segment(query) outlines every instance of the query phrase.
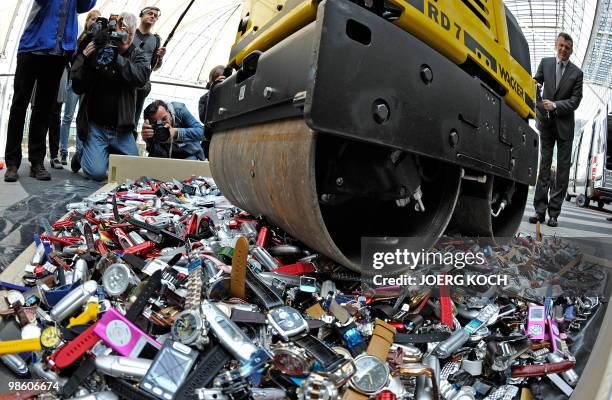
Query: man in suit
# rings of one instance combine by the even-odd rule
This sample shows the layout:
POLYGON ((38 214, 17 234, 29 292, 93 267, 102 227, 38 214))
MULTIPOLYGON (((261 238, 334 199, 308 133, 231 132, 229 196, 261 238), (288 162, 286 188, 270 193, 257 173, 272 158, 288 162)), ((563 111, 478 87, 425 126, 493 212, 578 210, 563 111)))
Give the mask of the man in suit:
POLYGON ((567 33, 560 33, 556 39, 555 48, 558 56, 542 59, 534 78, 543 89, 542 100, 537 102, 536 112, 538 128, 540 132, 540 161, 538 177, 534 199, 535 215, 529 218, 530 223, 544 222, 547 209, 549 215, 548 226, 555 227, 568 186, 574 128, 574 112, 578 107, 582 98, 583 72, 575 65, 569 61, 573 48, 573 40, 567 33), (556 142, 557 148, 556 186, 551 189, 551 167, 553 151, 556 142))

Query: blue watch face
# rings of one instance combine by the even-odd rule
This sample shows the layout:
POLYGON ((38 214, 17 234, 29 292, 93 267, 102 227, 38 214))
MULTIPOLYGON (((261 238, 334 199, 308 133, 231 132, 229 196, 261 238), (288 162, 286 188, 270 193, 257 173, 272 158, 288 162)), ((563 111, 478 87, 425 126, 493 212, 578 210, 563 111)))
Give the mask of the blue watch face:
POLYGON ((383 389, 388 381, 389 377, 389 372, 385 365, 377 358, 373 356, 366 356, 362 357, 359 357, 355 360, 356 372, 352 379, 352 383, 356 388, 365 393, 376 393, 383 389))

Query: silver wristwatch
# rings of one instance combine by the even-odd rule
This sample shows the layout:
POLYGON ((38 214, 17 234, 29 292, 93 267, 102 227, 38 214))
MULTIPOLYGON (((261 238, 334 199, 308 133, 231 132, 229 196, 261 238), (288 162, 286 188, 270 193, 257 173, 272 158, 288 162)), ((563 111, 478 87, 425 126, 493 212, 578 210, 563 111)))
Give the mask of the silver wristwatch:
POLYGON ((204 315, 201 311, 202 272, 200 267, 191 272, 187 282, 187 292, 185 302, 185 309, 176 316, 171 328, 171 332, 174 339, 186 345, 202 350, 209 340, 208 335, 208 331, 204 315))

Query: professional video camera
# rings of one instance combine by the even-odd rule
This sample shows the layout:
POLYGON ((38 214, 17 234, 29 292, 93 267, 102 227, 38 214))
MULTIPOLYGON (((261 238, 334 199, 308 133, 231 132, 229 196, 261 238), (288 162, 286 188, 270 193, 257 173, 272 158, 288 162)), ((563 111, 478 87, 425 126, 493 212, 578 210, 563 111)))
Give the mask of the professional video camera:
POLYGON ((123 19, 118 15, 112 15, 107 19, 103 17, 98 17, 95 22, 90 28, 87 33, 89 38, 86 42, 93 41, 97 48, 96 63, 99 65, 107 65, 113 63, 116 59, 118 52, 117 46, 128 41, 128 33, 123 30, 123 19))
POLYGON ((161 120, 156 120, 153 125, 154 135, 152 136, 152 140, 158 142, 163 143, 167 142, 170 137, 171 133, 170 134, 170 129, 165 126, 165 122, 161 120))

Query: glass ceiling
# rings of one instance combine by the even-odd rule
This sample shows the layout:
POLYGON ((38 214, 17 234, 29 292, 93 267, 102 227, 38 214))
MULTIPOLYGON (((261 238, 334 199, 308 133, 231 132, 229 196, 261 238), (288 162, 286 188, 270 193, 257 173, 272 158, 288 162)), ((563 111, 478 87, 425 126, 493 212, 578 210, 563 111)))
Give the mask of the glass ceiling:
POLYGON ((554 46, 556 38, 559 32, 565 32, 571 35, 574 41, 574 52, 570 60, 580 67, 583 63, 587 49, 595 15, 597 0, 505 0, 505 4, 517 19, 529 43, 532 66, 534 75, 540 61, 544 57, 550 57, 555 55, 554 46))

